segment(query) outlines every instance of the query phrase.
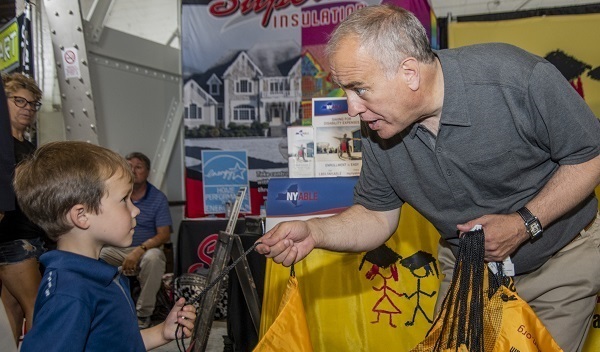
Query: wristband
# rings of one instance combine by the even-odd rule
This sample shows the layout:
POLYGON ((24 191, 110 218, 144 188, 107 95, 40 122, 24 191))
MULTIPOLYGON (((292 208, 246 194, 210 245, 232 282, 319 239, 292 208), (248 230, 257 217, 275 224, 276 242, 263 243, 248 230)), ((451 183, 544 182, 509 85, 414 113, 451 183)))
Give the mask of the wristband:
POLYGON ((143 244, 142 243, 139 247, 145 252, 147 251, 147 247, 143 244))

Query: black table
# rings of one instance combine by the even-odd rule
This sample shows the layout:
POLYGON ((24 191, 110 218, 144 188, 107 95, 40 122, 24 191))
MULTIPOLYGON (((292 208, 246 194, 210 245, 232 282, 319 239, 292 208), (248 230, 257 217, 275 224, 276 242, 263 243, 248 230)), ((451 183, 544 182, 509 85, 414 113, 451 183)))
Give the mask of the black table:
MULTIPOLYGON (((174 274, 178 276, 184 273, 196 273, 208 276, 208 270, 212 261, 212 256, 217 242, 219 231, 225 231, 229 220, 221 218, 204 218, 199 220, 183 220, 180 225, 175 259, 174 274)), ((245 232, 245 221, 241 218, 235 225, 234 233, 240 234, 245 232)))

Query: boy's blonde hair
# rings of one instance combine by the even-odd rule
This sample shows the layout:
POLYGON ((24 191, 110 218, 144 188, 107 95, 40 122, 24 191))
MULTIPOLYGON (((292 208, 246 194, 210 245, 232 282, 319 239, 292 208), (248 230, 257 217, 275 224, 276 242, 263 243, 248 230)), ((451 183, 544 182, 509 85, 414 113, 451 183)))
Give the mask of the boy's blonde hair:
POLYGON ((113 176, 120 173, 133 184, 133 176, 130 167, 124 158, 111 150, 85 142, 67 141, 69 142, 54 142, 43 145, 28 159, 19 164, 15 172, 14 186, 18 201, 24 213, 35 223, 44 229, 52 240, 56 241, 58 237, 70 231, 73 226, 67 220, 67 214, 74 205, 83 204, 89 212, 99 213, 102 199, 107 192, 106 181, 113 176))

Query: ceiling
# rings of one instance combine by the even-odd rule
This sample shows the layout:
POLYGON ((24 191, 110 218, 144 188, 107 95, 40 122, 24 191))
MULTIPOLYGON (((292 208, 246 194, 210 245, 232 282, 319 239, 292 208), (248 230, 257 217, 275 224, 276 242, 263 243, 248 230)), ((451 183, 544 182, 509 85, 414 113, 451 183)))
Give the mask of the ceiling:
MULTIPOLYGON (((177 47, 178 43, 169 39, 178 34, 178 25, 179 5, 182 0, 113 0, 105 21, 105 26, 156 42, 177 47)), ((544 8, 570 6, 598 3, 598 1, 582 0, 429 0, 437 17, 458 16, 520 11, 544 8)), ((14 14, 14 1, 1 0, 0 15, 4 17, 4 13, 14 14)), ((96 0, 79 0, 85 16, 96 0)), ((198 0, 203 3, 211 0, 198 0)), ((332 0, 320 0, 324 1, 334 1, 332 0)))

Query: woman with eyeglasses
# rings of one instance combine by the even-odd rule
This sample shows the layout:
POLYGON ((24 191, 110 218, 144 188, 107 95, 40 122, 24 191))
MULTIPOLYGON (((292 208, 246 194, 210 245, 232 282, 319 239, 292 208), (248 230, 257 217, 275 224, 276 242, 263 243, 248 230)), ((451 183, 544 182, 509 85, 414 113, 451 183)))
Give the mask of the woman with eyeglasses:
MULTIPOLYGON (((45 235, 42 229, 33 223, 24 215, 19 206, 15 203, 15 210, 5 212, 0 224, 0 280, 2 284, 1 296, 9 318, 16 342, 20 335, 25 317, 27 330, 31 329, 35 301, 38 288, 41 278, 38 261, 39 256, 45 251, 43 239, 45 235)), ((37 111, 40 110, 42 93, 35 81, 31 78, 19 73, 15 73, 8 75, 3 75, 2 80, 6 94, 11 129, 13 138, 16 164, 26 158, 34 152, 35 146, 25 138, 27 129, 34 123, 37 111)))

